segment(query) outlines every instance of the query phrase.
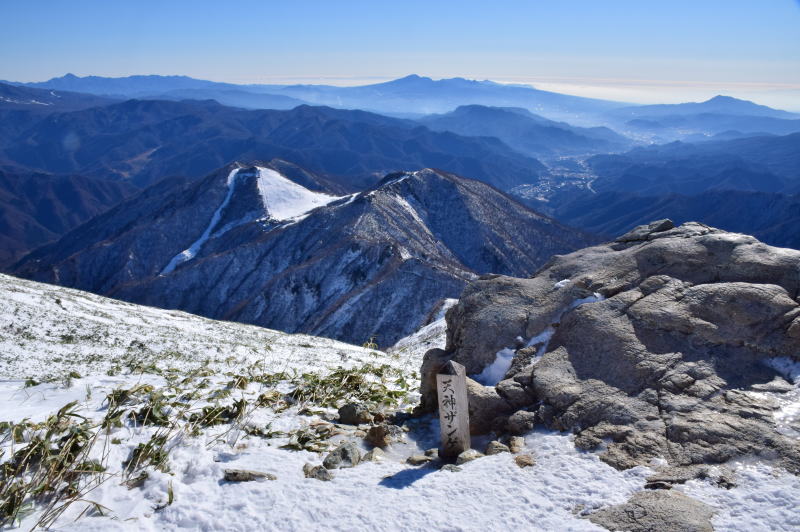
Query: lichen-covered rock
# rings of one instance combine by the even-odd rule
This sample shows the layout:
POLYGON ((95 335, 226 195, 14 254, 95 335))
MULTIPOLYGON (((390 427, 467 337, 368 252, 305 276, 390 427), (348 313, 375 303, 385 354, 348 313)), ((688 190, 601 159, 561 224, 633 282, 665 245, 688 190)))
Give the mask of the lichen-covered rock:
POLYGON ((373 416, 364 405, 356 403, 348 403, 338 409, 339 422, 343 424, 354 425, 358 425, 370 423, 373 421, 373 416))
POLYGON ((424 454, 414 454, 416 455, 409 456, 406 461, 409 465, 413 465, 416 466, 425 464, 431 462, 433 458, 424 454))
POLYGON ((531 467, 535 465, 535 458, 530 454, 519 454, 514 457, 514 462, 521 468, 531 467))
POLYGON ((328 454, 323 461, 323 466, 327 469, 347 468, 356 466, 361 460, 361 450, 353 442, 347 442, 340 445, 328 454))
POLYGON ((599 510, 589 515, 588 520, 609 530, 623 530, 631 532, 649 532, 657 530, 680 532, 714 532, 710 520, 714 512, 709 506, 673 490, 650 490, 635 493, 628 502, 599 510))
POLYGON ((311 464, 305 464, 303 470, 306 478, 311 478, 322 481, 331 481, 334 477, 332 473, 322 465, 314 466, 311 464))
POLYGON ((483 457, 485 455, 474 449, 469 449, 459 454, 456 460, 456 465, 461 465, 470 461, 483 457))
POLYGON ((379 447, 375 447, 369 451, 365 454, 362 460, 364 462, 377 462, 382 460, 385 458, 385 454, 383 450, 379 447))
MULTIPOLYGON (((536 419, 550 428, 575 432, 577 447, 601 452, 602 459, 620 469, 649 463, 655 457, 665 457, 671 466, 721 463, 744 455, 773 458, 793 472, 800 472, 800 443, 775 429, 775 405, 760 392, 778 393, 791 387, 775 360, 800 361, 800 251, 770 247, 749 236, 734 234, 690 222, 676 228, 666 220, 636 229, 616 241, 554 258, 530 280, 500 276, 484 277, 467 286, 458 304, 447 312, 448 330, 447 348, 436 357, 450 357, 475 374, 494 361, 497 351, 519 345, 518 337, 539 343, 538 355, 531 357, 530 348, 518 349, 525 363, 514 364, 497 390, 480 390, 479 403, 502 400, 512 409, 510 428, 519 433, 516 416, 530 417, 533 413, 524 411, 517 383, 536 406, 536 419)), ((476 428, 487 432, 492 427, 481 418, 476 428)))
POLYGON ((508 439, 508 446, 511 453, 517 454, 522 452, 525 445, 525 441, 523 437, 519 436, 513 436, 508 439))
POLYGON ((377 425, 370 428, 366 435, 365 440, 368 444, 376 447, 385 448, 395 442, 402 440, 404 437, 404 433, 401 427, 395 425, 385 424, 377 425))
POLYGON ((498 441, 490 441, 487 445, 484 454, 488 456, 488 455, 492 455, 504 453, 509 453, 510 451, 509 447, 502 443, 498 441))
POLYGON ((506 424, 507 432, 514 435, 522 435, 528 433, 535 427, 536 415, 534 412, 530 412, 523 410, 519 410, 510 416, 506 424))
POLYGON ((278 479, 275 475, 258 471, 238 469, 224 469, 224 480, 230 482, 244 482, 251 481, 274 480, 278 479))
POLYGON ((473 434, 486 434, 494 428, 494 421, 500 416, 513 412, 514 408, 503 398, 499 395, 494 387, 490 386, 485 386, 467 377, 467 392, 469 408, 469 414, 470 432, 473 434))

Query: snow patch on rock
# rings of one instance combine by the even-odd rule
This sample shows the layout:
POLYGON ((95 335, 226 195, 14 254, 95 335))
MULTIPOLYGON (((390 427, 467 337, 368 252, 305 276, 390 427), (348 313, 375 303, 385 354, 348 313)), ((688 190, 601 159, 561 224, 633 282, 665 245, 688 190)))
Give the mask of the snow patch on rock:
MULTIPOLYGON (((514 349, 507 347, 497 352, 495 360, 483 369, 481 373, 471 377, 476 381, 486 386, 495 386, 500 382, 511 367, 516 353, 514 349)), ((555 327, 559 324, 564 314, 584 304, 601 301, 605 299, 600 293, 594 293, 593 295, 573 301, 564 311, 560 313, 556 320, 543 331, 526 341, 520 338, 524 343, 524 348, 541 344, 533 360, 534 364, 543 356, 555 331, 555 327)), ((558 289, 569 283, 569 278, 556 283, 554 287, 558 289)))

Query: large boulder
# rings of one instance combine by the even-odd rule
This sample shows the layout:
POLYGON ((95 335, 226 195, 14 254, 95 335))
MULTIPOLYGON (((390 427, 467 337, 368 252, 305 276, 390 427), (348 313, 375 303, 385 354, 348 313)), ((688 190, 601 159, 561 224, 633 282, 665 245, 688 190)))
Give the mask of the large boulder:
POLYGON ((711 521, 713 510, 707 505, 673 490, 650 490, 635 493, 628 502, 602 509, 589 515, 589 520, 596 524, 613 531, 622 530, 630 532, 649 532, 659 530, 679 532, 713 532, 711 521))
POLYGON ((800 472, 800 442, 775 427, 773 395, 791 388, 788 376, 777 370, 782 362, 800 361, 800 251, 770 247, 749 236, 722 231, 693 222, 676 227, 666 220, 637 228, 613 242, 554 258, 530 280, 500 276, 484 277, 468 285, 459 303, 447 313, 448 337, 446 350, 436 352, 436 363, 450 358, 464 365, 470 374, 480 373, 505 348, 515 349, 517 354, 497 391, 514 410, 536 410, 536 419, 551 428, 576 432, 576 445, 585 449, 602 449, 602 458, 616 467, 628 468, 661 456, 674 466, 720 462, 746 455, 774 458, 791 471, 800 472))

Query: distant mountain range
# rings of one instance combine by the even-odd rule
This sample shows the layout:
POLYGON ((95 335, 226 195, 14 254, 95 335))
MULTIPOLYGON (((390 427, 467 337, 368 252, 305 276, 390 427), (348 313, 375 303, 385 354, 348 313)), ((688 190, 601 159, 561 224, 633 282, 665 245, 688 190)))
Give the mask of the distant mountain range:
POLYGON ((487 184, 432 170, 392 174, 368 190, 340 198, 309 190, 286 178, 275 165, 261 163, 257 166, 231 165, 195 182, 177 178, 160 182, 23 259, 13 271, 22 276, 156 306, 181 309, 212 317, 252 323, 291 332, 307 332, 360 343, 373 336, 386 346, 415 330, 438 300, 458 296, 466 281, 483 272, 528 276, 555 253, 563 253, 594 241, 591 237, 533 212, 487 184))
POLYGON ((504 108, 469 105, 460 107, 449 113, 438 115, 430 115, 417 120, 434 131, 449 131, 467 136, 488 136, 497 138, 523 154, 543 158, 570 155, 581 155, 622 151, 634 145, 631 140, 605 127, 586 128, 573 126, 564 122, 552 121, 520 108, 504 108))
POLYGON ((52 175, 30 172, 18 169, 0 169, 0 268, 8 267, 25 254, 42 245, 57 239, 69 230, 112 207, 137 190, 134 186, 123 183, 72 175, 52 175))
POLYGON ((609 112, 609 114, 626 118, 655 117, 682 115, 712 114, 742 116, 756 116, 785 119, 795 119, 800 118, 800 114, 775 109, 749 101, 722 95, 718 95, 703 102, 692 102, 676 104, 662 104, 633 106, 620 108, 609 112))
POLYGON ((728 189, 758 191, 790 191, 800 184, 800 132, 791 135, 755 137, 702 143, 674 143, 635 149, 623 154, 613 155, 597 155, 588 159, 587 163, 598 176, 591 185, 597 191, 614 190, 643 193, 694 193, 712 189, 728 189))
POLYGON ((526 204, 551 215, 564 223, 609 237, 623 233, 634 227, 656 219, 669 218, 676 222, 697 221, 729 230, 751 234, 772 245, 800 248, 800 234, 797 230, 797 223, 800 218, 800 133, 790 135, 757 137, 700 143, 674 143, 635 149, 622 154, 593 156, 585 163, 595 175, 588 189, 564 188, 543 201, 519 192, 526 204))
POLYGON ((4 111, 25 111, 37 113, 63 112, 84 109, 108 104, 119 100, 113 98, 78 92, 20 87, 0 82, 0 108, 4 111))
POLYGON ((497 139, 466 137, 447 132, 434 132, 414 122, 365 112, 303 106, 288 111, 266 110, 245 110, 223 106, 213 101, 128 101, 66 113, 41 114, 21 111, 4 111, 0 103, 0 161, 42 172, 78 174, 128 182, 142 187, 171 175, 199 177, 236 159, 252 160, 280 158, 293 161, 315 173, 323 175, 337 192, 352 192, 372 185, 388 172, 434 167, 480 179, 506 191, 519 184, 536 182, 545 168, 539 161, 516 152, 497 139))
POLYGON ((693 195, 680 194, 644 195, 614 191, 592 194, 587 192, 576 194, 568 201, 560 205, 553 214, 565 223, 608 237, 625 233, 632 228, 656 219, 671 218, 676 224, 688 221, 696 221, 727 230, 749 234, 771 245, 800 249, 800 194, 788 194, 734 190, 709 190, 693 195))
POLYGON ((171 99, 193 95, 216 100, 227 105, 249 108, 285 108, 295 102, 351 109, 359 109, 382 113, 417 115, 448 112, 461 105, 475 104, 504 107, 521 107, 553 119, 564 120, 583 120, 584 115, 599 113, 626 105, 621 103, 567 95, 539 90, 529 86, 511 85, 457 78, 434 80, 430 78, 413 75, 383 83, 350 87, 318 85, 238 85, 200 80, 182 76, 134 76, 119 78, 107 78, 94 76, 80 77, 68 75, 42 82, 14 84, 37 88, 66 90, 117 97, 171 99))
MULTIPOLYGON (((83 257, 94 238, 116 239, 94 218, 146 186, 132 212, 160 217, 162 196, 179 205, 178 189, 195 197, 201 194, 195 182, 208 182, 206 176, 236 160, 258 161, 307 190, 339 197, 372 190, 389 173, 435 168, 435 176, 467 175, 503 191, 535 191, 518 196, 526 205, 586 231, 613 236, 654 218, 704 221, 729 230, 749 232, 774 245, 797 245, 791 223, 800 187, 800 132, 798 115, 721 95, 705 102, 670 105, 632 106, 555 94, 530 88, 455 78, 437 81, 417 76, 361 87, 250 85, 224 84, 178 76, 86 77, 66 76, 41 83, 0 86, 0 237, 3 245, 0 268, 8 268, 24 254, 61 237, 84 222, 88 225, 59 241, 60 255, 47 255, 35 268, 68 262, 73 252, 83 257), (562 115, 586 123, 609 123, 630 138, 606 127, 583 127, 550 119, 562 115), (401 118, 345 108, 359 106, 414 118, 401 118), (641 143, 675 139, 684 141, 645 147, 641 143), (311 106, 305 102, 326 103, 333 107, 311 106), (726 209, 742 214, 737 222, 726 209), (590 189, 574 188, 591 181, 590 189)), ((159 276, 137 264, 130 280, 120 280, 111 272, 87 269, 111 284, 91 289, 124 294, 129 281, 138 286, 163 283, 159 276)), ((488 272, 512 264, 530 264, 502 254, 503 261, 476 264, 459 257, 457 271, 488 272)), ((252 220, 225 234, 234 249, 249 238, 265 238, 252 220)), ((221 239, 212 239, 201 248, 228 256, 221 239)), ((139 223, 117 212, 109 227, 139 223)), ((132 253, 150 254, 146 239, 141 237, 132 253)), ((450 288, 464 281, 461 272, 443 284, 450 288)), ((491 219, 481 216, 472 230, 479 233, 491 219)), ((127 272, 114 256, 103 259, 127 272)), ((186 231, 203 231, 184 221, 186 231)), ((200 211, 200 221, 214 214, 200 211)), ((218 316, 210 306, 202 312, 218 316)), ((332 221, 346 228, 348 221, 332 221)), ((450 212, 441 198, 441 209, 450 212)))
POLYGON ((800 131, 800 114, 775 109, 744 100, 719 95, 704 102, 694 103, 647 105, 618 108, 607 112, 605 117, 616 129, 634 137, 644 137, 653 142, 667 142, 675 140, 687 140, 692 141, 705 140, 718 135, 728 138, 768 134, 784 135, 800 131))

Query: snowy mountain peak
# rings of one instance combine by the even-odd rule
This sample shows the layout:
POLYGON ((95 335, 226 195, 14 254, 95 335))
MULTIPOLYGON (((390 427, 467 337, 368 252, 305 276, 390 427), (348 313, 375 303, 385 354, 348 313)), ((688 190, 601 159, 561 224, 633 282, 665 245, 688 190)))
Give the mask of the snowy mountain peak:
POLYGON ((225 183, 226 193, 214 211, 207 226, 190 246, 173 257, 159 275, 165 275, 171 273, 180 265, 195 258, 209 240, 220 237, 234 228, 256 220, 262 220, 268 222, 283 222, 299 218, 316 208, 340 199, 340 197, 310 190, 294 182, 272 168, 260 166, 247 166, 234 162, 229 168, 225 183), (254 196, 258 196, 258 201, 254 201, 254 196))

